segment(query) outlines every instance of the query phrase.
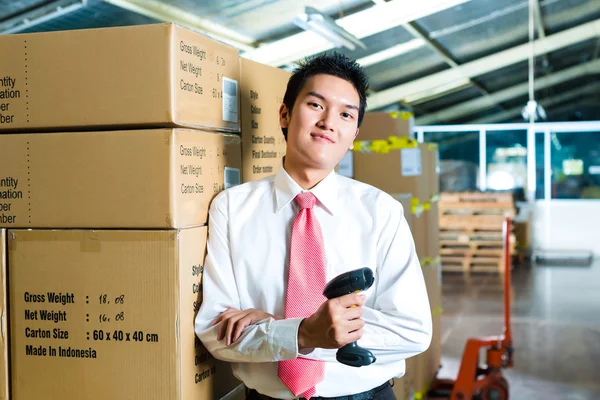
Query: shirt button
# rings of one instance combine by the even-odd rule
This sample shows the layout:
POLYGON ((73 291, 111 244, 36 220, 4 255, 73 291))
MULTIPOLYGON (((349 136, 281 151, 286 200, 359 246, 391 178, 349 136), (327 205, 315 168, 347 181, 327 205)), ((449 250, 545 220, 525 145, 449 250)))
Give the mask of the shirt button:
POLYGON ((281 357, 285 357, 286 356, 286 352, 285 350, 281 350, 279 353, 281 357))

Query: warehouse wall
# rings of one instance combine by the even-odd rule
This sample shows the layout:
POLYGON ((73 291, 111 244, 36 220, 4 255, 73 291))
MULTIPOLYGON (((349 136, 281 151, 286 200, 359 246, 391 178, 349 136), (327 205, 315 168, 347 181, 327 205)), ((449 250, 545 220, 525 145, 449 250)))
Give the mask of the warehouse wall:
POLYGON ((600 212, 600 200, 553 200, 549 202, 543 201, 536 201, 533 215, 533 239, 536 248, 547 250, 586 250, 593 251, 596 258, 600 258, 600 212))

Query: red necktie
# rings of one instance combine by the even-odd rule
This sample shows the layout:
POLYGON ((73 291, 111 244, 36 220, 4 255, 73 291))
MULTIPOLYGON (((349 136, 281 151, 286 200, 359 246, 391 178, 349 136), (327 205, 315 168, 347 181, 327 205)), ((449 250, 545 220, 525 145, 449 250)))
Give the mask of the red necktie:
MULTIPOLYGON (((315 196, 309 192, 304 192, 297 195, 295 199, 300 208, 292 229, 288 283, 286 297, 285 318, 305 318, 310 316, 327 300, 322 293, 326 283, 326 275, 325 254, 321 229, 313 210, 316 200, 315 196)), ((278 376, 294 395, 309 398, 315 395, 315 385, 324 379, 324 362, 301 358, 279 361, 278 376)))

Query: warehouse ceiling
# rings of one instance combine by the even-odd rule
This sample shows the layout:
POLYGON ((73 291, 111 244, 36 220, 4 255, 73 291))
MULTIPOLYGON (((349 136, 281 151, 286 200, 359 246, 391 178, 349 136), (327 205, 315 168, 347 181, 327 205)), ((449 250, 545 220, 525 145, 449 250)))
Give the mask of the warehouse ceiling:
MULTIPOLYGON (((133 25, 172 21, 202 32, 240 48, 242 56, 282 68, 291 68, 298 59, 333 49, 333 44, 313 33, 304 31, 292 22, 308 5, 329 16, 365 45, 352 50, 342 47, 337 50, 359 61, 366 69, 371 81, 370 110, 392 110, 405 109, 413 111, 418 125, 513 122, 524 122, 520 112, 528 100, 529 59, 532 49, 529 43, 529 0, 421 0, 415 3, 404 0, 219 0, 52 0, 0 0, 0 33, 20 33, 133 25)), ((534 72, 535 98, 545 109, 548 121, 600 120, 600 0, 535 0, 535 65, 534 72)))

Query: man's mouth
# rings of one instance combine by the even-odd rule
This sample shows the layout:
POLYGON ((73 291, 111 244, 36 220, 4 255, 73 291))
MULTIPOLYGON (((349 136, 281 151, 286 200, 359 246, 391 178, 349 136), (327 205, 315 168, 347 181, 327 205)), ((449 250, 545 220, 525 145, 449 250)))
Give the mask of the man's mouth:
POLYGON ((324 134, 315 133, 311 133, 311 137, 312 137, 317 140, 329 143, 334 143, 332 139, 328 136, 324 134))

